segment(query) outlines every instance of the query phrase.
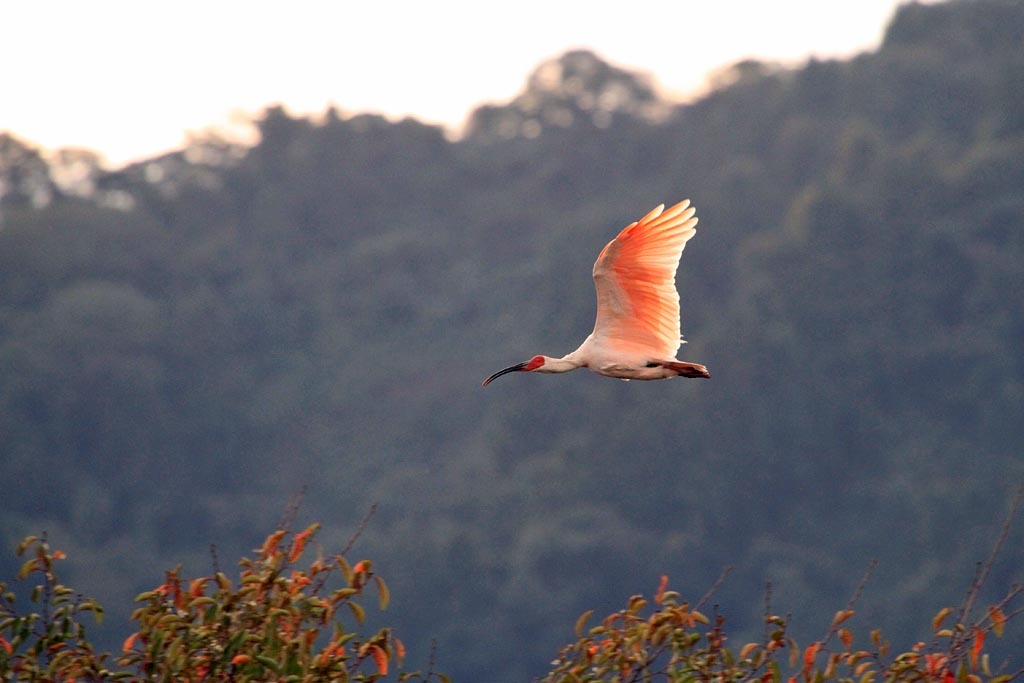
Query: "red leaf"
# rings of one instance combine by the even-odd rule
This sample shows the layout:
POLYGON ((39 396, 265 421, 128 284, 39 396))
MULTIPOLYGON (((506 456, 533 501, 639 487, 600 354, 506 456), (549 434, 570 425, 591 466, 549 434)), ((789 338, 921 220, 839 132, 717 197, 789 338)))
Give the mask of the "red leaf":
POLYGON ((821 646, 821 642, 814 642, 807 647, 804 654, 804 664, 803 671, 806 676, 814 665, 814 660, 821 646))
POLYGON ((970 653, 971 668, 977 668, 978 658, 984 646, 985 633, 981 628, 976 628, 973 642, 970 653))
POLYGON ((388 657, 386 652, 380 647, 376 645, 371 645, 369 651, 373 658, 377 667, 378 671, 382 676, 387 674, 388 670, 388 657))

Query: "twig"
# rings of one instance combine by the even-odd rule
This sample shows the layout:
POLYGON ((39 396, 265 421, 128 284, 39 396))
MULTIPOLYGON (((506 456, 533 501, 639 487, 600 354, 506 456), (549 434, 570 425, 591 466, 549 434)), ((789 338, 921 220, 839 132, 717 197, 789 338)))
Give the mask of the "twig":
MULTIPOLYGON (((1005 596, 997 603, 990 608, 1002 611, 1006 609, 1013 600, 1019 595, 1024 592, 1024 584, 1017 584, 1012 585, 1005 596)), ((991 621, 991 610, 974 623, 974 628, 980 628, 987 618, 991 621)), ((1024 611, 1024 607, 1020 607, 1003 616, 1007 621, 1018 614, 1024 611)), ((991 630, 993 625, 991 623, 985 630, 991 630)))
MULTIPOLYGON (((436 675, 434 670, 437 645, 436 640, 432 639, 431 642, 430 653, 428 661, 428 667, 426 675, 423 680, 428 683, 436 675)), ((375 507, 375 503, 373 507, 375 507)))
MULTIPOLYGON (((872 559, 869 564, 863 576, 846 604, 845 611, 852 612, 856 604, 860 599, 866 586, 878 563, 878 559, 872 559)), ((839 625, 833 620, 828 632, 825 637, 821 642, 821 647, 826 648, 828 644, 839 629, 839 625)))
MULTIPOLYGON (((45 569, 45 565, 40 562, 40 569, 44 575, 42 607, 41 605, 42 617, 41 623, 36 629, 40 637, 44 637, 49 632, 52 623, 50 609, 52 597, 53 577, 52 565, 49 569, 45 569)), ((49 553, 47 532, 45 530, 41 533, 39 551, 41 553, 49 553)), ((40 653, 40 657, 44 666, 49 664, 50 660, 51 651, 47 648, 40 653)))
POLYGON ((290 530, 306 493, 308 489, 308 485, 304 484, 300 489, 298 493, 292 496, 287 505, 277 528, 280 529, 290 530))
POLYGON ((347 555, 354 545, 365 529, 368 523, 377 510, 378 503, 374 502, 370 507, 368 511, 361 521, 353 535, 341 552, 342 555, 347 555))
POLYGON ((982 565, 980 575, 975 580, 971 587, 964 605, 963 604, 957 623, 964 623, 968 617, 975 601, 989 574, 1008 536, 1013 520, 1020 506, 1024 492, 1024 485, 1019 485, 1006 518, 1003 524, 998 538, 986 562, 982 565))
POLYGON ((211 558, 211 562, 213 570, 217 574, 221 573, 218 560, 217 552, 217 548, 216 544, 211 543, 209 547, 211 558))
POLYGON ((723 569, 716 581, 712 585, 703 597, 694 605, 693 610, 699 610, 714 594, 721 586, 734 569, 733 565, 726 565, 723 569))
MULTIPOLYGON (((979 565, 958 615, 956 624, 965 624, 982 589, 997 559, 1008 536, 1014 519, 1024 497, 1024 484, 1018 486, 1009 510, 1001 528, 1000 533, 986 561, 979 565)), ((960 650, 964 648, 972 632, 966 630, 951 639, 950 648, 950 659, 955 661, 960 650)))

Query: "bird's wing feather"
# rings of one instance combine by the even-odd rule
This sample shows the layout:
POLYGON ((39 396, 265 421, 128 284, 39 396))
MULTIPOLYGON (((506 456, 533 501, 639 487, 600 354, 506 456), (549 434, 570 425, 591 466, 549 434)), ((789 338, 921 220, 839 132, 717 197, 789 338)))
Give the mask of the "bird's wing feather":
POLYGON ((661 204, 639 220, 627 226, 603 249, 596 262, 593 271, 598 301, 598 310, 593 337, 623 350, 659 359, 673 359, 681 343, 679 298, 675 283, 675 275, 685 243, 695 234, 695 208, 690 208, 688 199, 664 211, 661 204))

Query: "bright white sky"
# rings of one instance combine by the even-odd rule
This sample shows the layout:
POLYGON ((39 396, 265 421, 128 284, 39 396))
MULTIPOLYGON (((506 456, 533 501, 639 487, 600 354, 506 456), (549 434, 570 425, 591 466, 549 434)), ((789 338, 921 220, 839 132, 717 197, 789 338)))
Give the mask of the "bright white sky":
POLYGON ((499 4, 476 1, 294 0, 264 4, 255 0, 0 0, 0 129, 47 148, 74 146, 98 150, 114 165, 183 145, 187 133, 235 122, 273 103, 283 103, 292 113, 320 113, 332 102, 344 112, 371 111, 393 116, 411 114, 424 121, 444 123, 455 130, 475 105, 513 98, 534 66, 571 48, 588 47, 616 65, 652 73, 665 92, 680 96, 697 92, 709 71, 746 57, 793 62, 810 56, 844 56, 876 47, 899 0, 659 0, 611 3, 592 0, 521 0, 499 4))

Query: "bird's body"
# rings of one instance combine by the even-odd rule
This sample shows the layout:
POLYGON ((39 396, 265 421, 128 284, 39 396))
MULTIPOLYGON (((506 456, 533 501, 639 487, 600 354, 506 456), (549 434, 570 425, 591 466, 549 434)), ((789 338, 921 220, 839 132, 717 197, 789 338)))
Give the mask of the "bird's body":
POLYGON ((585 367, 596 373, 622 379, 652 380, 678 376, 710 378, 705 366, 674 359, 681 344, 679 298, 675 285, 675 275, 684 245, 695 233, 696 213, 688 199, 663 212, 664 205, 658 206, 638 221, 627 226, 602 250, 595 264, 593 272, 598 301, 597 319, 593 331, 578 349, 558 359, 540 355, 495 373, 484 381, 485 386, 501 375, 516 371, 559 373, 585 367))

